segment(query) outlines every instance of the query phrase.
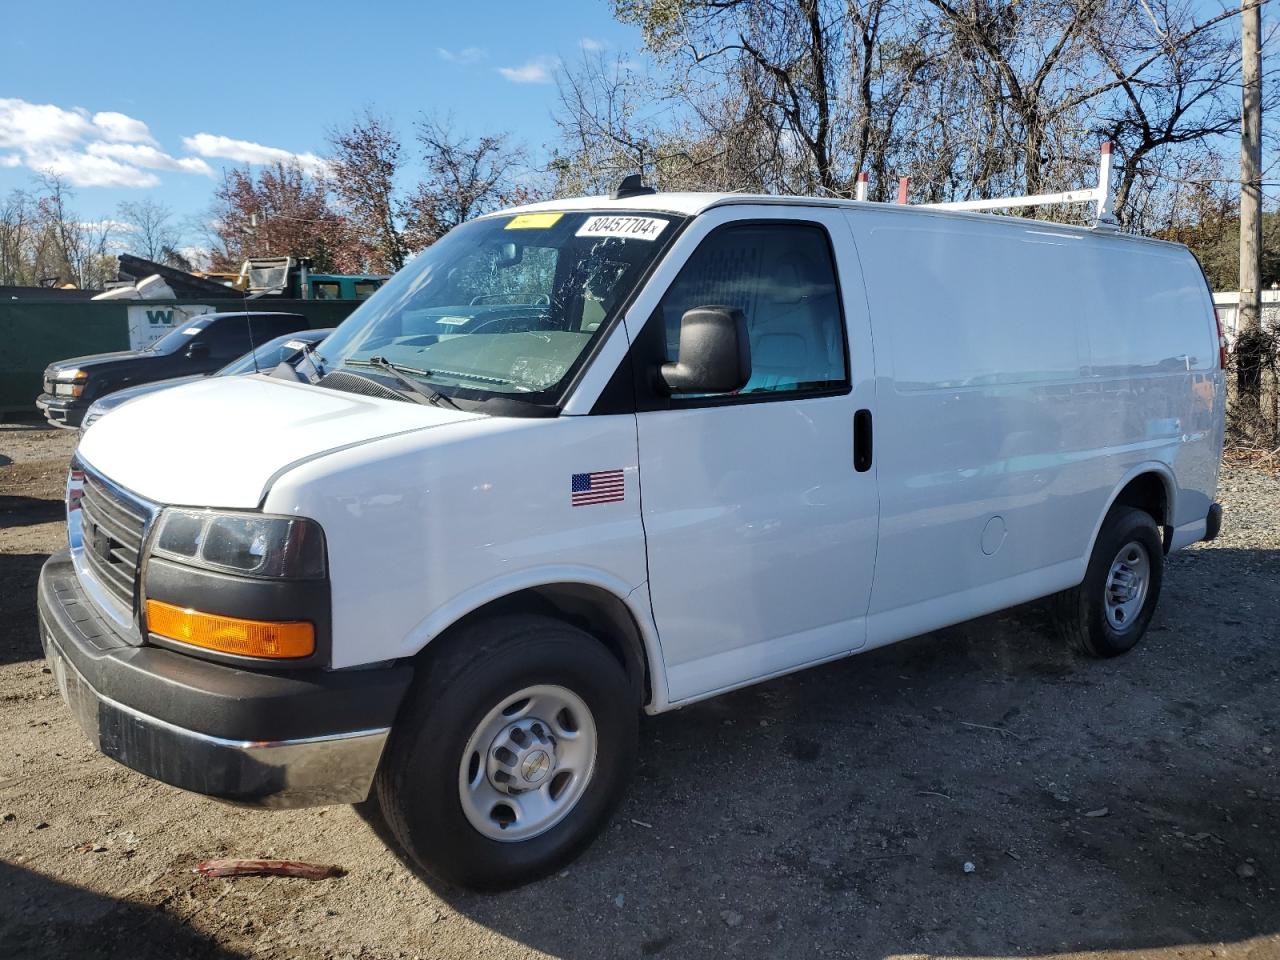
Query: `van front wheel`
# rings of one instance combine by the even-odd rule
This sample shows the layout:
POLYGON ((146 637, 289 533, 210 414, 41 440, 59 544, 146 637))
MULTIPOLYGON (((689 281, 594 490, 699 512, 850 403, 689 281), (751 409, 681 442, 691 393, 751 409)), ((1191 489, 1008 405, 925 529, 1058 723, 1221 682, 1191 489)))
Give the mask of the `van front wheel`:
POLYGON ((378 776, 377 793, 382 812, 397 841, 424 870, 444 880, 476 889, 507 888, 547 874, 575 857, 600 831, 622 794, 635 762, 639 708, 621 663, 595 638, 561 621, 539 616, 508 616, 469 626, 440 641, 441 649, 429 659, 394 732, 378 776))
POLYGON ((1065 640, 1079 651, 1097 657, 1117 656, 1132 649, 1143 636, 1153 615, 1162 583, 1164 554, 1160 533, 1154 519, 1146 511, 1118 505, 1111 512, 1100 531, 1083 583, 1056 596, 1055 621, 1065 640))

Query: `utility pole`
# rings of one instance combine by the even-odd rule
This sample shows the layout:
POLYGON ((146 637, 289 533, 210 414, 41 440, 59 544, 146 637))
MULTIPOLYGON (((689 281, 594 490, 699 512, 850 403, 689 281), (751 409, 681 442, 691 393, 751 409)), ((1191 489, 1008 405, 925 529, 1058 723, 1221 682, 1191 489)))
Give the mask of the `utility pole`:
POLYGON ((1246 0, 1242 5, 1242 105, 1240 231, 1240 283, 1237 332, 1237 381, 1238 399, 1246 413, 1256 413, 1260 405, 1261 383, 1261 252, 1262 236, 1261 213, 1261 7, 1258 0, 1246 0))

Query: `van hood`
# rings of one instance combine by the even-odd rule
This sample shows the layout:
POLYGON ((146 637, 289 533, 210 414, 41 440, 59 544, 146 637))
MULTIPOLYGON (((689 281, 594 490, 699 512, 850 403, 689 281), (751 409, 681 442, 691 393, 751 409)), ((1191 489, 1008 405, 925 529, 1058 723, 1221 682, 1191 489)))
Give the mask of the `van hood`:
POLYGON ((211 377, 137 398, 96 422, 82 438, 77 454, 87 466, 133 493, 161 504, 251 509, 260 504, 274 478, 292 465, 332 452, 395 435, 478 419, 485 415, 415 403, 364 397, 320 387, 256 376, 211 377))

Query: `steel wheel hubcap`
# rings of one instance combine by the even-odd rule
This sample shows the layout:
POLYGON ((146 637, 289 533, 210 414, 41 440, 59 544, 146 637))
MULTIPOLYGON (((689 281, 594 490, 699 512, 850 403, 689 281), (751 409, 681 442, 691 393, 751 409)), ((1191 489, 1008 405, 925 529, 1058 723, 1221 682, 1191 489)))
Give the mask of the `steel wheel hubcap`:
POLYGON ((1104 592, 1106 614, 1110 627, 1117 632, 1124 632, 1131 628, 1138 618, 1145 603, 1150 579, 1150 560, 1146 547, 1134 540, 1123 546, 1117 554, 1111 566, 1104 592))
POLYGON ((552 828, 570 812, 581 797, 594 771, 597 743, 595 721, 584 701, 570 690, 553 684, 528 687, 504 698, 481 721, 469 739, 460 761, 459 792, 463 811, 471 825, 490 839, 510 842, 530 839, 552 828))

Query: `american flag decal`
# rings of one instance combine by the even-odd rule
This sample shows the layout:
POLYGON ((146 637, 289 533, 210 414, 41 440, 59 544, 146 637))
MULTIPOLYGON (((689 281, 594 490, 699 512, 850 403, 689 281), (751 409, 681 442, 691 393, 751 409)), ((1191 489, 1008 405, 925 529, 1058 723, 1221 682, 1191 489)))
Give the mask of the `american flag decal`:
POLYGON ((616 469, 589 473, 576 473, 571 476, 571 504, 575 507, 588 505, 623 501, 625 494, 624 470, 616 469))

